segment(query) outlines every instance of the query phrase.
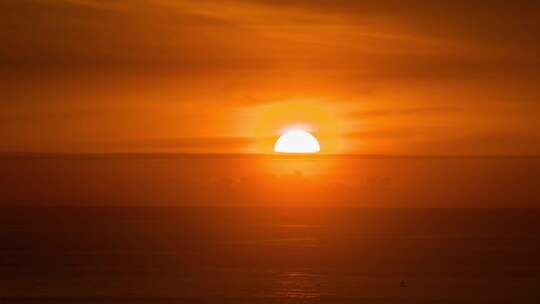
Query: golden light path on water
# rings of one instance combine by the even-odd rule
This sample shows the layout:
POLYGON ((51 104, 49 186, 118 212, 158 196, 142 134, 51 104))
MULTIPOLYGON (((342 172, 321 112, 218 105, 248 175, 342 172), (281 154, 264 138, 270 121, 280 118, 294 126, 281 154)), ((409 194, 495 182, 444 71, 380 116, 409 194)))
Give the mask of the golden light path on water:
POLYGON ((284 272, 278 276, 277 289, 272 295, 279 298, 283 298, 298 299, 298 300, 319 298, 321 295, 316 276, 307 272, 301 271, 284 272))
POLYGON ((277 155, 270 155, 262 157, 259 162, 259 165, 263 171, 276 175, 281 175, 298 174, 313 177, 321 177, 325 175, 333 174, 334 169, 339 162, 338 157, 332 157, 314 154, 281 154, 277 155))

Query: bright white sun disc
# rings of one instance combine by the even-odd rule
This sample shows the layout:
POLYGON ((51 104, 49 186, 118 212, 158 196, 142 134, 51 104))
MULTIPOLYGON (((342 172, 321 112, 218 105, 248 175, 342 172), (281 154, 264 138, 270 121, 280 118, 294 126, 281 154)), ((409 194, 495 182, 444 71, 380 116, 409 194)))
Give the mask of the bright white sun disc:
POLYGON ((274 147, 274 151, 280 153, 316 153, 320 151, 320 146, 318 141, 313 135, 308 132, 301 130, 293 130, 287 132, 280 136, 276 142, 274 147))

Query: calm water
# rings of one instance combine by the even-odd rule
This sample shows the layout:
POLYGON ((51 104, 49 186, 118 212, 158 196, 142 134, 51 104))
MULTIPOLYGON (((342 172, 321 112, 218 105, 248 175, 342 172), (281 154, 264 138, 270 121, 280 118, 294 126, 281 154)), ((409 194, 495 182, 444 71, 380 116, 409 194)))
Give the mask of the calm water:
POLYGON ((422 209, 370 209, 180 208, 27 208, 23 209, 2 209, 0 217, 0 295, 5 303, 336 303, 539 303, 540 293, 540 210, 422 209), (400 288, 400 280, 405 280, 408 287, 400 288))

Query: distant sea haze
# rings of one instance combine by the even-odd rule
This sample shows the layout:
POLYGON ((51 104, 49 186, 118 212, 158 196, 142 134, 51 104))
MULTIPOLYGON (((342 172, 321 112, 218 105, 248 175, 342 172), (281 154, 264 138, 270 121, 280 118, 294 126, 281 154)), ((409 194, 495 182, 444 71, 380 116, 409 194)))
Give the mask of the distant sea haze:
POLYGON ((0 302, 5 303, 537 303, 539 299, 540 256, 540 211, 513 209, 357 209, 335 208, 237 208, 63 207, 45 208, 27 207, 23 208, 4 208, 0 214, 0 302), (403 280, 407 287, 400 287, 403 280))
POLYGON ((72 155, 58 154, 1 154, 0 161, 2 172, 0 179, 0 206, 209 206, 220 207, 229 206, 304 207, 437 208, 499 208, 540 208, 540 157, 475 157, 409 156, 405 157, 342 155, 296 156, 242 155, 236 154, 204 155, 124 154, 103 155, 91 154, 72 155))

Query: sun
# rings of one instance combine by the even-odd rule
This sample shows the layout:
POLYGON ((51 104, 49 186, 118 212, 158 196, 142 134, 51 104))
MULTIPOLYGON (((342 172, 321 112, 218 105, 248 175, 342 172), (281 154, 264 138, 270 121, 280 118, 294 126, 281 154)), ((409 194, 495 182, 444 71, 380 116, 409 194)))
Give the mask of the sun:
POLYGON ((320 150, 320 146, 318 141, 313 135, 306 131, 300 130, 291 130, 281 135, 274 145, 274 152, 281 153, 318 153, 320 150))

